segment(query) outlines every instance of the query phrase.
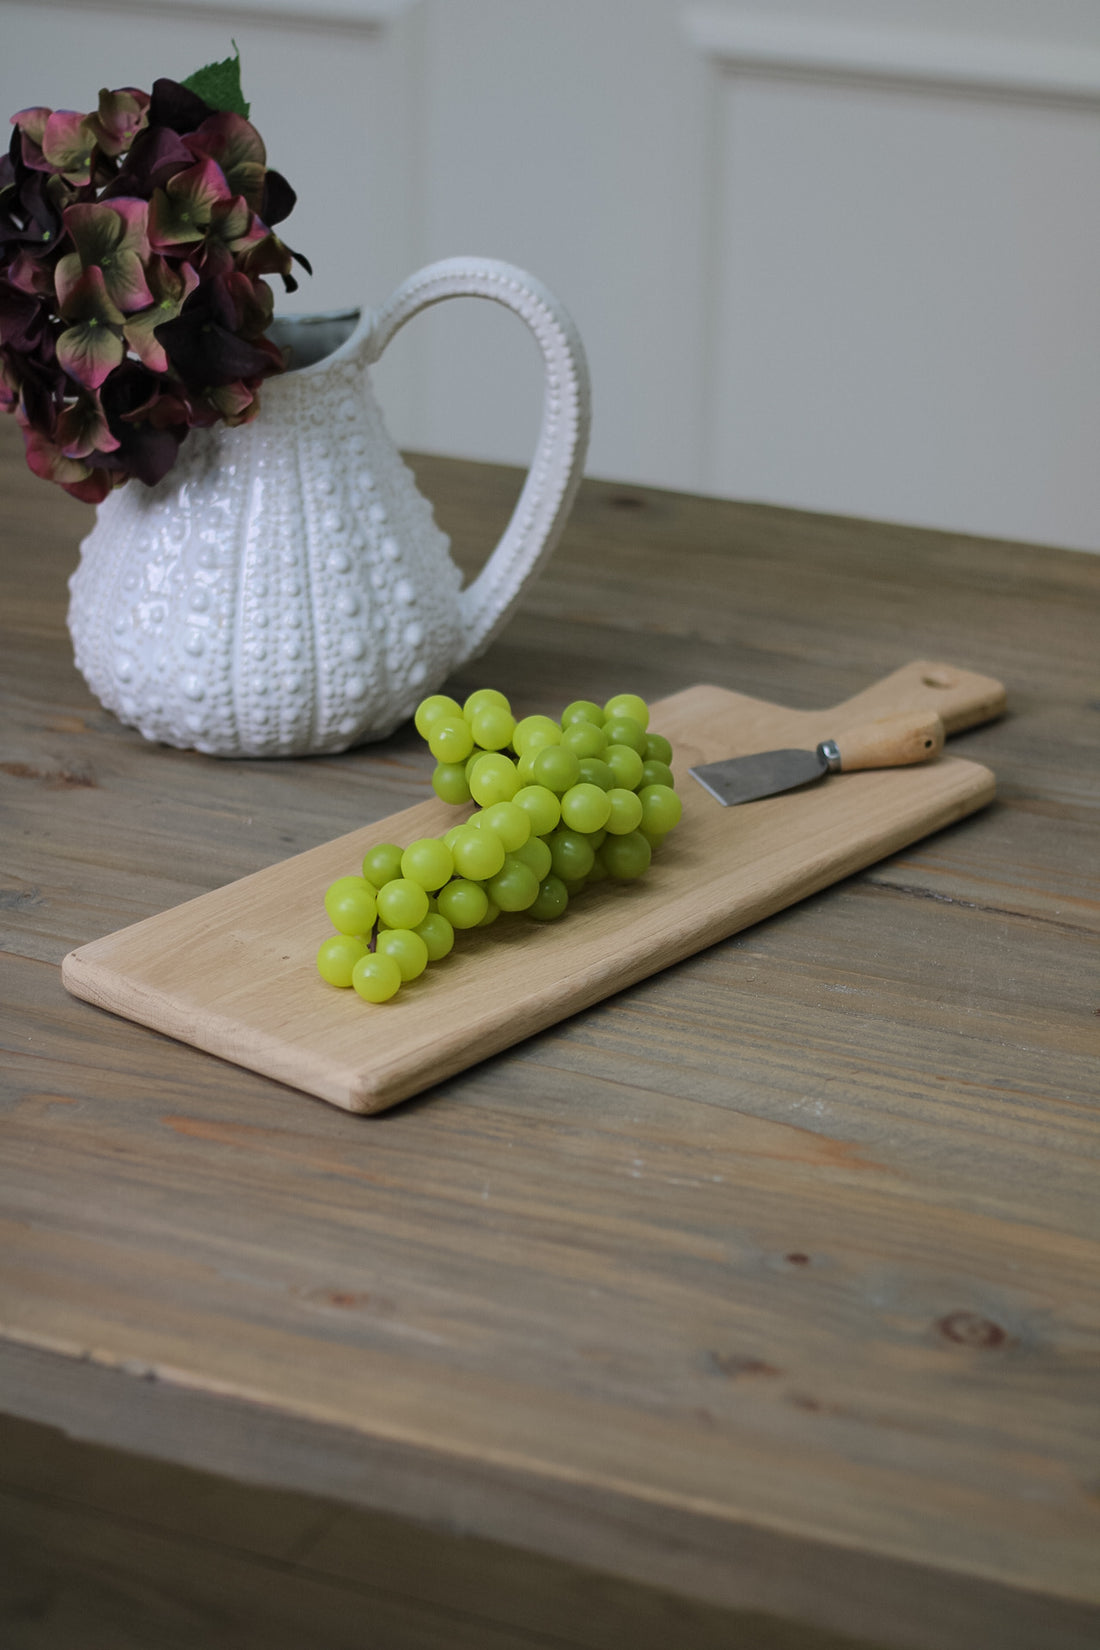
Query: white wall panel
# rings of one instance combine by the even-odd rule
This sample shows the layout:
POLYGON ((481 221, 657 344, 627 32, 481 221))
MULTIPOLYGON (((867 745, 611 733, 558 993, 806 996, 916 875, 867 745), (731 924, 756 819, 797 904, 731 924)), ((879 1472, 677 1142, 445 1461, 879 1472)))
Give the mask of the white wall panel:
MULTIPOLYGON (((528 268, 551 287, 574 316, 588 351, 593 378, 594 413, 589 472, 666 486, 699 486, 702 406, 698 393, 704 342, 701 310, 705 64, 685 46, 675 7, 661 0, 439 0, 422 8, 425 37, 423 256, 473 252, 500 257, 528 268)), ((427 388, 420 426, 428 445, 451 453, 525 461, 531 455, 541 398, 536 353, 515 320, 472 303, 450 305, 419 321, 427 388)))
POLYGON ((1100 540, 1100 215, 1082 206, 1100 197, 1100 115, 1088 108, 1036 105, 854 82, 726 76, 721 87, 720 275, 708 482, 715 491, 836 511, 1091 547, 1100 540))

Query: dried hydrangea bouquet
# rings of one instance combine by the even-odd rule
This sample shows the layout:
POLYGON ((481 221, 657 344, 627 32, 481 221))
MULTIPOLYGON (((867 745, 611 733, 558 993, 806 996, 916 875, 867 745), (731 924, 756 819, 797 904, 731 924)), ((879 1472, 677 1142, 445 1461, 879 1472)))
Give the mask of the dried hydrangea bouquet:
POLYGON ((102 92, 94 113, 31 107, 16 114, 10 153, 0 165, 0 400, 21 424, 31 470, 98 508, 72 581, 69 620, 77 664, 100 701, 149 739, 224 756, 294 755, 336 750, 387 734, 458 664, 482 650, 510 614, 524 583, 557 542, 581 476, 590 415, 584 352, 568 315, 533 276, 490 259, 449 259, 412 275, 379 311, 275 321, 269 274, 294 291, 293 262, 310 267, 275 231, 296 202, 291 186, 273 169, 241 95, 238 60, 232 57, 181 82, 157 79, 150 95, 133 88, 102 92), (447 543, 385 428, 365 371, 408 318, 442 298, 474 295, 506 305, 528 324, 545 365, 544 415, 534 462, 508 528, 478 577, 464 590, 447 543))
POLYGON ((16 113, 10 153, 0 162, 0 399, 21 420, 30 468, 92 504, 132 476, 152 485, 168 472, 189 429, 222 421, 234 426, 256 416, 260 382, 285 367, 283 353, 265 335, 273 319, 273 292, 263 277, 274 272, 293 291, 292 259, 308 267, 274 232, 295 204, 295 194, 279 173, 267 167, 264 144, 242 99, 232 58, 181 83, 158 79, 150 95, 133 88, 102 92, 93 114, 35 107, 16 113), (201 91, 231 106, 213 107, 201 91))

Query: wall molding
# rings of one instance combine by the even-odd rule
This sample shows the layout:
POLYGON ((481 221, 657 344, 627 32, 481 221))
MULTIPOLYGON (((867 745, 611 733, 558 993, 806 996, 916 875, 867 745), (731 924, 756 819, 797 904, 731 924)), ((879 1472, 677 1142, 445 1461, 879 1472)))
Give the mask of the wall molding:
POLYGON ((956 34, 947 30, 923 30, 788 18, 731 10, 719 5, 686 5, 681 14, 682 26, 693 48, 721 68, 738 72, 881 81, 943 90, 950 89, 1048 101, 1100 102, 1100 50, 1044 40, 956 34))
POLYGON ((333 29, 370 34, 380 33, 402 14, 418 4, 418 0, 62 0, 73 9, 169 15, 174 19, 186 18, 205 21, 262 22, 293 27, 333 29))

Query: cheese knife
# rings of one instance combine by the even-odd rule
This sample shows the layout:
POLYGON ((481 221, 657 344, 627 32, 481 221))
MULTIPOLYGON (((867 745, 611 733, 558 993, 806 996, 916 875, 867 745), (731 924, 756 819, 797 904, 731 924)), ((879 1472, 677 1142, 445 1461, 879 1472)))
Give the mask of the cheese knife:
POLYGON ((738 805, 816 783, 831 773, 910 765, 931 760, 942 750, 946 733, 940 716, 933 712, 900 712, 857 725, 819 743, 815 750, 785 749, 734 757, 691 768, 689 772, 722 806, 738 805))

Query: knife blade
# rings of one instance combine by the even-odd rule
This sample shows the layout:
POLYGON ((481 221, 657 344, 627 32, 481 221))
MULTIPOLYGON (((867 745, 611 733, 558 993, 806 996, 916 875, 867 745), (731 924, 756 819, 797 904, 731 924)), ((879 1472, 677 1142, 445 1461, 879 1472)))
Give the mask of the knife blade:
POLYGON ((939 714, 928 712, 901 712, 850 728, 818 744, 815 749, 782 749, 725 759, 691 768, 688 772, 723 806, 737 805, 808 786, 833 773, 909 765, 929 761, 941 752, 946 732, 939 714))

